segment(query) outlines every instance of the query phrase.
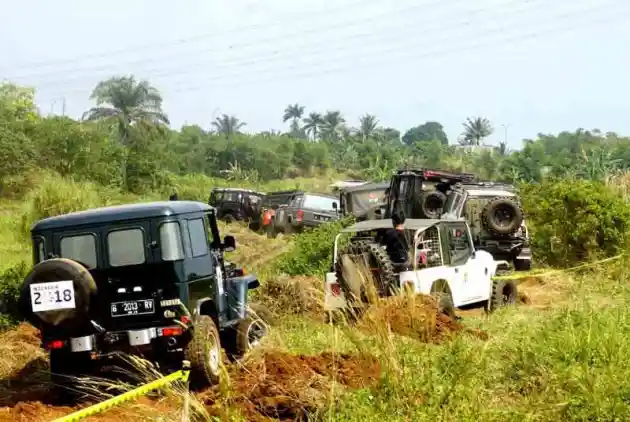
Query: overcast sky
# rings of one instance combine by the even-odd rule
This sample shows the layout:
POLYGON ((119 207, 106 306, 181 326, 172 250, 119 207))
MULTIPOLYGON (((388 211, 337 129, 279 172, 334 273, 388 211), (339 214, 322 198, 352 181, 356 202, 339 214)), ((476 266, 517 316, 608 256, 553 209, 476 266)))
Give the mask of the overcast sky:
POLYGON ((454 143, 467 116, 487 116, 497 128, 489 142, 500 142, 507 131, 510 147, 520 147, 522 138, 583 127, 630 134, 630 2, 622 0, 441 0, 327 0, 135 0, 98 2, 81 0, 0 0, 0 78, 36 87, 42 112, 60 114, 65 98, 66 114, 77 117, 92 105, 89 96, 96 82, 114 75, 133 74, 152 83, 164 94, 164 107, 175 127, 192 122, 208 129, 213 118, 222 113, 233 114, 246 122, 248 131, 286 128, 281 119, 286 104, 298 102, 310 111, 340 110, 354 126, 361 113, 376 113, 382 124, 403 130, 431 119, 441 122, 454 143))

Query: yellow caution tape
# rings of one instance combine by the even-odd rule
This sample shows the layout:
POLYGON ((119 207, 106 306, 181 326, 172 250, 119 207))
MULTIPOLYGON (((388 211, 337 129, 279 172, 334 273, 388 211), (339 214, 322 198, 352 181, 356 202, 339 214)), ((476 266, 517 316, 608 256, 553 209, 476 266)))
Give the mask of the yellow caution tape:
POLYGON ((79 421, 88 417, 105 411, 124 403, 138 398, 145 395, 154 390, 162 388, 174 382, 179 381, 187 382, 189 377, 190 369, 186 361, 183 369, 174 373, 112 398, 84 409, 82 409, 69 415, 57 419, 52 422, 74 422, 79 421))
POLYGON ((615 260, 621 258, 625 254, 621 254, 616 256, 596 261, 578 265, 570 268, 564 269, 553 270, 544 272, 531 272, 514 274, 506 275, 501 275, 492 277, 492 279, 497 280, 517 280, 532 277, 537 277, 548 276, 563 273, 574 271, 580 269, 597 266, 601 264, 615 260))

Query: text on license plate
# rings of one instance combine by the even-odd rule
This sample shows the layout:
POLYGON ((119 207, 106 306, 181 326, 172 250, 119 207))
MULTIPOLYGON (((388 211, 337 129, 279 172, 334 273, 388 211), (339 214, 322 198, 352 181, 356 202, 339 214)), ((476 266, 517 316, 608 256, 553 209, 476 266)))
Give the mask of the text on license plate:
POLYGON ((122 316, 135 315, 151 314, 155 311, 153 299, 148 299, 142 300, 120 302, 116 302, 111 304, 111 315, 114 317, 122 316))

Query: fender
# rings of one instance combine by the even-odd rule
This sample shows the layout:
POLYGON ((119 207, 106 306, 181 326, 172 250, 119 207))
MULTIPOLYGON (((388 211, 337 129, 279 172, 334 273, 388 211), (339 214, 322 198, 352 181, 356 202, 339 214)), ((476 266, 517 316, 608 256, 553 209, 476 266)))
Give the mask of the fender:
POLYGON ((243 276, 230 278, 227 281, 227 286, 228 320, 239 320, 245 318, 247 315, 247 296, 249 290, 259 287, 260 283, 256 277, 252 275, 247 275, 243 276))
POLYGON ((205 315, 209 316, 213 319, 216 324, 218 324, 218 309, 213 299, 208 297, 199 299, 196 303, 193 313, 193 317, 197 317, 201 315, 205 315))

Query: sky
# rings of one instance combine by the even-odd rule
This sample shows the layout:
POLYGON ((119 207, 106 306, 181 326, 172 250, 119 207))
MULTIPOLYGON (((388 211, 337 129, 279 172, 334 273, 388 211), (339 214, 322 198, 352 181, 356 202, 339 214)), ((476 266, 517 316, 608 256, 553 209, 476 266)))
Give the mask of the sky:
POLYGON ((97 82, 112 76, 131 75, 147 80, 163 93, 165 110, 174 129, 190 123, 210 129, 210 122, 223 113, 234 115, 247 123, 246 131, 279 130, 289 128, 281 119, 286 105, 296 103, 306 106, 306 112, 340 110, 350 125, 358 125, 359 116, 366 113, 375 114, 382 125, 404 130, 427 121, 441 122, 453 144, 462 131, 462 122, 469 116, 486 116, 496 128, 488 143, 495 144, 506 139, 510 148, 520 148, 522 139, 581 127, 630 135, 630 2, 619 0, 448 0, 399 0, 392 2, 373 0, 181 0, 148 0, 89 2, 82 0, 57 0, 53 2, 0 0, 0 79, 36 88, 38 105, 43 113, 64 114, 77 118, 95 103, 88 98, 97 82))

